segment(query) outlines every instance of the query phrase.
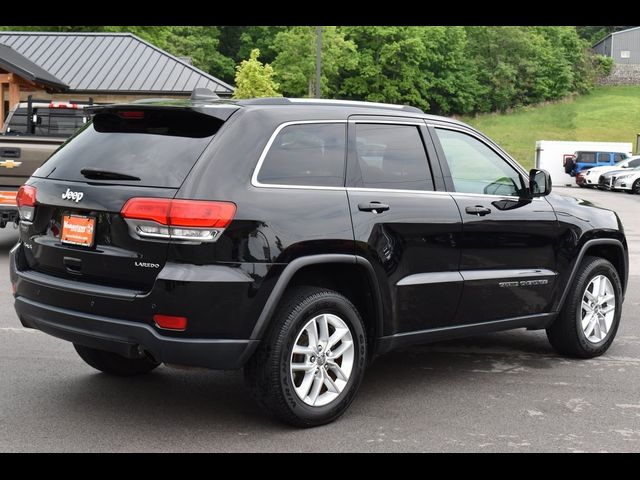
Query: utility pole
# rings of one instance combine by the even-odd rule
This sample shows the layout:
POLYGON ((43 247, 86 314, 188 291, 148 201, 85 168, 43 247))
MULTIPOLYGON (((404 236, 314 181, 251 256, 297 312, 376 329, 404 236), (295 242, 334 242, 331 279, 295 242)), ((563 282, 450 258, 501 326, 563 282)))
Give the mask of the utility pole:
POLYGON ((316 55, 316 70, 315 93, 315 97, 319 99, 321 96, 321 62, 322 40, 322 26, 317 26, 316 29, 317 44, 316 55))

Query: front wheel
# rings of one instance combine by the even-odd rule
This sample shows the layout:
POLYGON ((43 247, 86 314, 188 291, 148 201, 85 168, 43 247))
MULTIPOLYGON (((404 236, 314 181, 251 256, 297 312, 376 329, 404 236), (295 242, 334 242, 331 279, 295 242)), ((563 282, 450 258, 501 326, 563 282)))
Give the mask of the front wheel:
POLYGON ((619 325, 622 305, 622 288, 618 273, 610 262, 602 258, 587 256, 583 261, 576 274, 573 284, 570 289, 561 312, 558 317, 547 330, 548 338, 555 350, 564 355, 582 358, 590 358, 598 356, 607 351, 614 339, 619 325))
POLYGON ((628 190, 629 193, 640 194, 640 179, 638 179, 633 183, 632 188, 629 192, 628 190))
POLYGON ((260 405, 282 421, 298 427, 311 427, 329 423, 343 414, 354 399, 362 379, 366 363, 367 345, 365 331, 358 311, 347 298, 334 291, 312 287, 297 287, 287 294, 276 314, 269 333, 245 368, 245 378, 254 396, 260 405))

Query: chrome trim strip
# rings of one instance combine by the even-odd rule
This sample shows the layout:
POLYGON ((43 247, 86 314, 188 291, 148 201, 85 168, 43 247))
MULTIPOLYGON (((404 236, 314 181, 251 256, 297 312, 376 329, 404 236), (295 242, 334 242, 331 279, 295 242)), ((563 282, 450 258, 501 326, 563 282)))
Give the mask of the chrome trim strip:
POLYGON ((410 275, 403 278, 396 283, 396 286, 406 286, 415 285, 434 284, 445 283, 462 282, 464 279, 459 271, 453 271, 449 272, 438 272, 422 273, 410 275))
POLYGON ((460 272, 465 282, 468 281, 479 281, 501 279, 520 278, 543 277, 555 277, 558 273, 547 269, 506 269, 502 270, 466 270, 460 272))
POLYGON ((344 187, 307 186, 301 185, 266 184, 264 184, 258 181, 259 172, 266 157, 272 145, 280 131, 289 126, 294 125, 321 124, 347 124, 347 120, 308 120, 306 121, 291 121, 280 124, 273 132, 263 150, 254 169, 251 179, 251 184, 256 187, 271 188, 292 188, 318 190, 344 190, 344 187))
POLYGON ((506 269, 502 270, 472 270, 454 271, 432 272, 413 274, 400 279, 395 286, 423 285, 427 284, 448 283, 466 281, 478 281, 500 279, 543 277, 557 276, 557 273, 547 269, 506 269))

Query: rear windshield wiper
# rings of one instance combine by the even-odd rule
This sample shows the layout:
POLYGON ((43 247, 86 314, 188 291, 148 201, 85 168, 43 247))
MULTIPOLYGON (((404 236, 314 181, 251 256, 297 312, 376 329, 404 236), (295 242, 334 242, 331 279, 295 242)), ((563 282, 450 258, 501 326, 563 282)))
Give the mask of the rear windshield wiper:
POLYGON ((142 180, 138 177, 122 173, 104 170, 91 168, 83 168, 80 172, 84 177, 89 179, 108 180, 124 180, 139 181, 142 180))

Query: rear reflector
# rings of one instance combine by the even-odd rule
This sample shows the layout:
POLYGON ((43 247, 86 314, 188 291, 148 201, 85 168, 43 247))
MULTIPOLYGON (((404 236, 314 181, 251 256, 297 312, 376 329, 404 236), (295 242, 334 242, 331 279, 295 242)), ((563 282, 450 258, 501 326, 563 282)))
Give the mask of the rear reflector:
POLYGON ((153 316, 154 321, 159 328, 171 330, 177 330, 182 331, 186 330, 187 324, 187 317, 157 314, 153 316))
POLYGON ((22 220, 31 221, 33 220, 36 202, 36 197, 37 191, 35 187, 26 185, 20 187, 16 196, 16 203, 18 207, 19 215, 22 220))
POLYGON ((0 205, 16 205, 16 198, 17 192, 5 191, 0 191, 0 205))

